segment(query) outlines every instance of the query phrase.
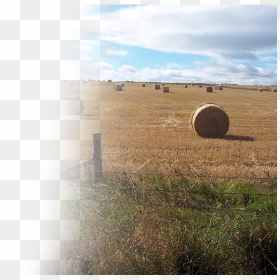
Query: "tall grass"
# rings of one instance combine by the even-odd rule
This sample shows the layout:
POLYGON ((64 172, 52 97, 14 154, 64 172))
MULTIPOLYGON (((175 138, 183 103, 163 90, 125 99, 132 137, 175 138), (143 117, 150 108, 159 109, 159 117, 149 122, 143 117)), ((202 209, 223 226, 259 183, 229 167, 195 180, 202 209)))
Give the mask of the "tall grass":
POLYGON ((105 177, 99 184, 93 184, 90 178, 79 181, 79 186, 72 186, 70 192, 78 187, 80 195, 80 202, 63 209, 67 214, 79 212, 80 233, 78 241, 62 241, 61 249, 65 259, 62 263, 62 274, 69 274, 176 274, 276 274, 277 253, 276 212, 276 181, 266 183, 233 181, 221 182, 187 178, 179 174, 175 176, 169 177, 150 175, 144 177, 136 174, 132 176, 125 175, 105 177))

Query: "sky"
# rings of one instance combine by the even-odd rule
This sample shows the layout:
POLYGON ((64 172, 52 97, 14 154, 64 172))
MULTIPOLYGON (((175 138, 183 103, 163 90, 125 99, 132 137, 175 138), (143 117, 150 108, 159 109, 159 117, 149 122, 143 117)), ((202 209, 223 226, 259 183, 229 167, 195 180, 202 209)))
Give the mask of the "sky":
POLYGON ((66 67, 68 77, 85 79, 123 81, 147 81, 221 83, 230 83, 252 85, 277 85, 277 5, 271 5, 81 5, 80 15, 81 19, 80 34, 80 62, 66 67))

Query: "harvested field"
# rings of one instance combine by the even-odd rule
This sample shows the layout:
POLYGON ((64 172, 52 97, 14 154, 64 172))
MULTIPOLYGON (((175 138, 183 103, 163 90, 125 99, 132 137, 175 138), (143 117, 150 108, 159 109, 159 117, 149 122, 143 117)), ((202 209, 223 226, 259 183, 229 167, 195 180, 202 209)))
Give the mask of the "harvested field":
POLYGON ((222 91, 215 88, 211 94, 196 87, 190 87, 187 92, 182 85, 170 84, 170 90, 173 94, 167 95, 154 90, 154 84, 147 84, 145 88, 140 87, 140 83, 125 83, 125 91, 116 92, 110 83, 102 82, 72 82, 73 86, 69 86, 68 80, 62 88, 62 96, 80 96, 84 104, 84 109, 80 116, 63 116, 61 127, 61 169, 92 157, 92 133, 102 132, 103 171, 108 172, 136 172, 174 173, 176 169, 188 174, 208 176, 268 177, 276 177, 277 103, 277 93, 269 91, 259 92, 257 86, 252 90, 224 87, 222 91), (198 137, 188 122, 195 107, 206 102, 213 102, 223 107, 230 119, 230 125, 227 135, 222 139, 206 139, 198 137))

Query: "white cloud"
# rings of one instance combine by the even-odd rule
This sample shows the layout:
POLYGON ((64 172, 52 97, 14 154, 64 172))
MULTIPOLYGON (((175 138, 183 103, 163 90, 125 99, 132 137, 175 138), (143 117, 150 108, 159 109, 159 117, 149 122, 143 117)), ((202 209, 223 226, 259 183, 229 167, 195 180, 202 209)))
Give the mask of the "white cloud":
POLYGON ((100 47, 100 41, 96 40, 80 40, 80 50, 83 51, 83 50, 90 51, 97 47, 100 47))
POLYGON ((110 55, 123 56, 127 55, 128 53, 127 51, 119 50, 107 50, 106 53, 106 55, 110 55))
POLYGON ((100 28, 100 39, 129 46, 135 46, 167 52, 202 54, 214 57, 221 57, 227 55, 233 58, 242 58, 256 59, 255 53, 264 51, 275 50, 277 41, 276 30, 277 24, 277 10, 275 5, 207 5, 203 6, 187 5, 147 5, 121 9, 119 12, 113 12, 107 15, 110 20, 102 21, 100 28))
POLYGON ((100 61, 100 69, 103 70, 112 70, 113 68, 114 67, 110 64, 106 62, 100 61))
POLYGON ((166 68, 172 68, 170 69, 174 68, 172 69, 176 68, 180 68, 178 69, 183 68, 184 68, 184 65, 181 65, 177 63, 172 62, 170 63, 166 63, 165 67, 166 65, 166 68))
POLYGON ((248 63, 233 64, 233 63, 225 61, 218 61, 211 60, 204 62, 198 62, 195 69, 190 69, 183 67, 180 69, 155 69, 146 67, 142 69, 137 69, 130 65, 123 65, 115 72, 112 67, 103 68, 100 79, 126 80, 143 81, 152 81, 175 82, 192 82, 215 83, 234 83, 243 84, 245 79, 248 84, 274 84, 277 76, 276 71, 269 69, 264 69, 260 67, 255 67, 248 63))
POLYGON ((136 68, 132 66, 128 65, 123 65, 118 69, 120 72, 127 73, 133 73, 137 72, 136 68))

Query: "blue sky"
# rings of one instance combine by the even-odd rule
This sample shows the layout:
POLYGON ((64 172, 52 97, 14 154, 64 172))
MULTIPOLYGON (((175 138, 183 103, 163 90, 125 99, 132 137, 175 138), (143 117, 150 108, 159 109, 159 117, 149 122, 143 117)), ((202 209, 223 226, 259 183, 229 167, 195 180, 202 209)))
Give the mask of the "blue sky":
POLYGON ((100 5, 81 5, 81 20, 87 23, 81 26, 80 52, 81 62, 79 72, 73 70, 72 74, 84 79, 150 81, 224 83, 253 84, 277 84, 277 5, 100 5))

